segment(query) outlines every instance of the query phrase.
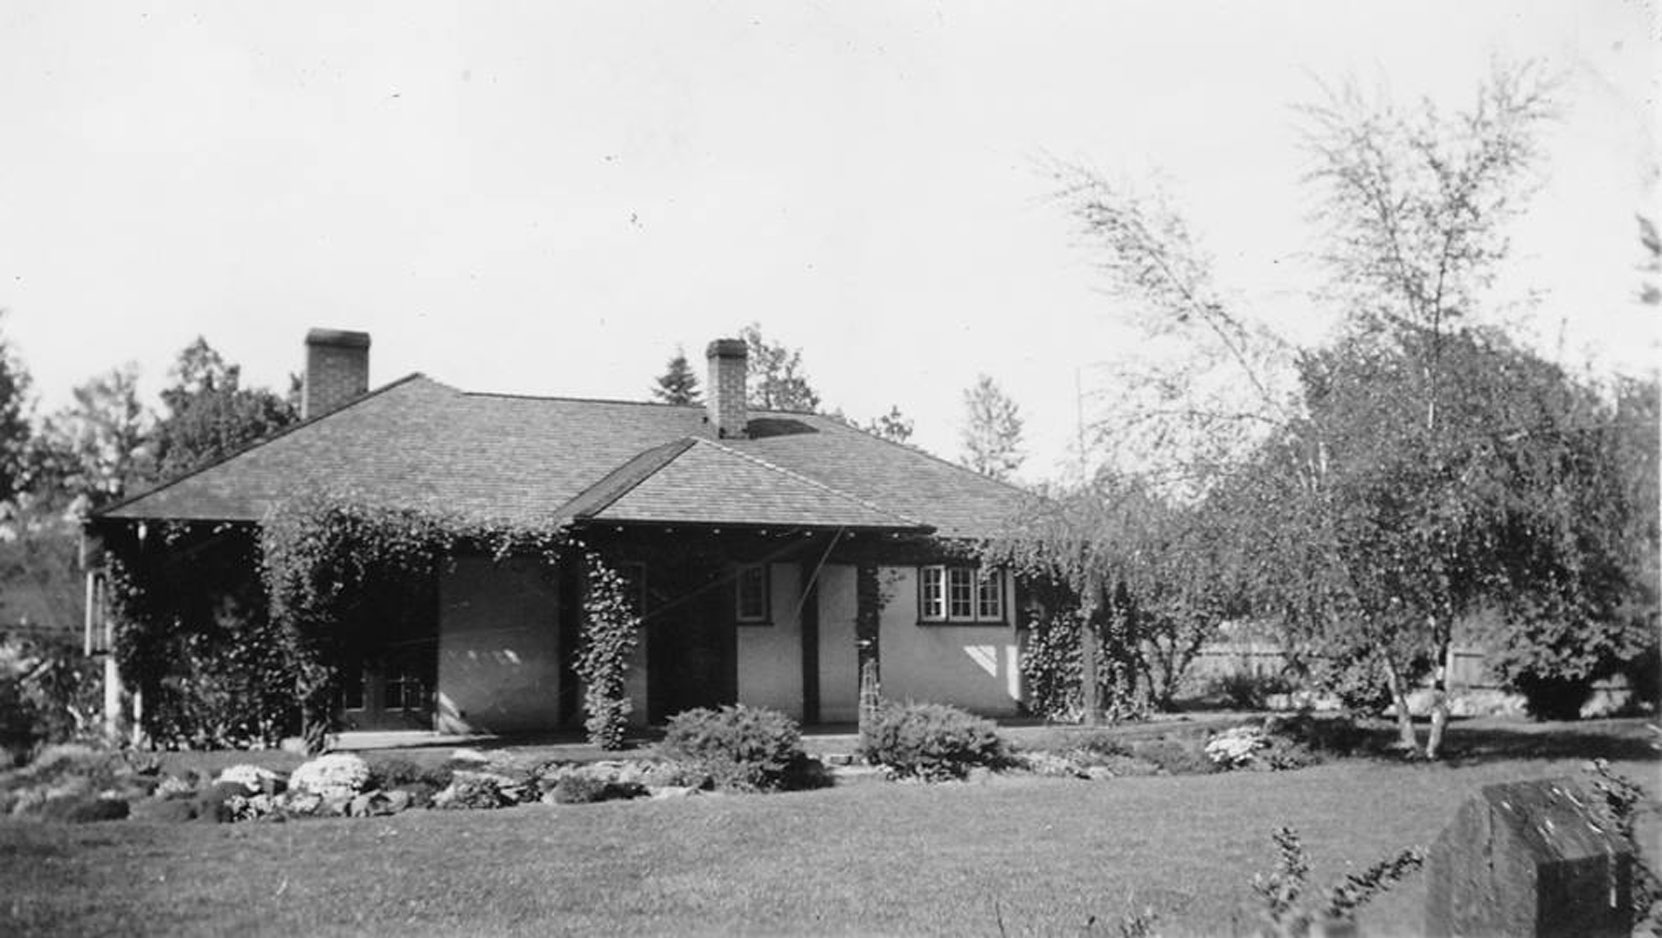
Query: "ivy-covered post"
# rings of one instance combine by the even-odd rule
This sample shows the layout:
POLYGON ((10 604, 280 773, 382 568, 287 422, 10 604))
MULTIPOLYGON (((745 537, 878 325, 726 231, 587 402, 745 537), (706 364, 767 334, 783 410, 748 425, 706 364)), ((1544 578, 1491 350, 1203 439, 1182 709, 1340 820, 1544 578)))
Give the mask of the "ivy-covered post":
POLYGON ((604 749, 622 749, 632 703, 627 693, 626 677, 630 658, 638 640, 639 616, 630 599, 626 581, 592 551, 584 554, 585 573, 582 632, 577 652, 575 669, 582 683, 586 730, 590 741, 604 749))
POLYGON ((1079 616, 1081 668, 1081 689, 1082 721, 1084 726, 1097 726, 1102 712, 1101 689, 1099 675, 1099 651, 1095 621, 1101 606, 1102 589, 1100 575, 1092 569, 1087 575, 1087 585, 1079 616))
POLYGON ((858 718, 860 731, 864 736, 881 698, 880 681, 880 626, 882 599, 877 567, 873 564, 863 563, 856 567, 856 636, 858 671, 860 676, 860 689, 858 718))

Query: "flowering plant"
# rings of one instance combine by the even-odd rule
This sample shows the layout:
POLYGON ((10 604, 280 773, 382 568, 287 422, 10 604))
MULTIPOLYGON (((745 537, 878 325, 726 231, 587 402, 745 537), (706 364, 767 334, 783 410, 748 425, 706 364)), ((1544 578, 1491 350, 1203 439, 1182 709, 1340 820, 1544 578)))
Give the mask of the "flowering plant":
POLYGON ((290 788, 302 792, 308 792, 326 797, 350 796, 364 790, 370 778, 370 771, 366 762, 358 756, 346 753, 334 753, 318 757, 296 768, 289 781, 290 788))
POLYGON ((1261 728, 1249 725, 1231 728, 1212 738, 1205 747, 1205 753, 1214 764, 1231 769, 1247 766, 1254 761, 1254 754, 1270 745, 1270 739, 1261 728))

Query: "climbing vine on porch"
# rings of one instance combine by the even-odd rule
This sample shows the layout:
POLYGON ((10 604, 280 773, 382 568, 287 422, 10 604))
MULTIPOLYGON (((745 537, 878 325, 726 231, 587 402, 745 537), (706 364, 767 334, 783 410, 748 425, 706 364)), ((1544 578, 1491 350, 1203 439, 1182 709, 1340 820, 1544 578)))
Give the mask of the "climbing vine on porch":
POLYGON ((563 540, 557 532, 476 521, 451 514, 379 505, 351 495, 312 493, 285 501, 262 525, 262 574, 269 600, 271 620, 280 627, 283 646, 293 669, 304 737, 311 750, 321 749, 326 734, 333 728, 345 654, 353 642, 362 641, 374 628, 387 626, 388 613, 407 601, 411 585, 432 583, 443 563, 461 547, 484 549, 498 558, 537 551, 552 560, 563 540))
POLYGON ((583 684, 585 727, 590 741, 604 749, 622 749, 632 703, 627 693, 626 678, 630 658, 637 644, 640 617, 626 579, 606 564, 596 552, 584 551, 586 582, 583 604, 583 628, 574 668, 583 684))

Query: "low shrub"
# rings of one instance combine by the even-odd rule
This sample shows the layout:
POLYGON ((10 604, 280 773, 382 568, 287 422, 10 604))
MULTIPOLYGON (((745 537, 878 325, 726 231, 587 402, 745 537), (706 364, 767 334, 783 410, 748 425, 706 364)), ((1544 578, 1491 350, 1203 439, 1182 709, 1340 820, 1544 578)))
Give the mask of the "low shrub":
POLYGON ((1301 744, 1314 753, 1346 757, 1364 746, 1367 739, 1367 733, 1346 715, 1319 716, 1311 713, 1302 712, 1288 715, 1275 715, 1265 720, 1265 731, 1273 736, 1285 738, 1301 744))
POLYGON ((732 790, 766 791, 806 787, 812 782, 811 761, 802 749, 799 728, 789 717, 776 711, 733 704, 716 709, 694 709, 672 716, 659 751, 666 759, 692 764, 709 775, 716 787, 732 790))
POLYGON ((1262 766, 1274 771, 1294 770, 1320 764, 1325 761, 1323 755, 1302 742, 1282 736, 1271 736, 1267 746, 1256 754, 1256 758, 1262 766))
POLYGON ((880 708, 863 735, 859 745, 859 754, 869 762, 884 767, 898 776, 932 781, 963 778, 973 766, 997 768, 1009 763, 1009 752, 993 723, 951 706, 928 703, 909 703, 902 705, 886 704, 880 708))
POLYGON ((1208 688, 1208 694, 1223 698, 1233 710, 1264 710, 1270 695, 1289 693, 1294 685, 1281 675, 1246 672, 1220 674, 1212 680, 1208 688))
POLYGON ((1209 758, 1198 741, 1187 741, 1170 738, 1161 738, 1136 742, 1132 748, 1132 755, 1138 759, 1154 765, 1156 769, 1172 775, 1189 774, 1208 774, 1218 770, 1218 766, 1209 758))
POLYGON ((493 809, 505 806, 510 802, 502 793, 496 779, 487 775, 464 775, 455 778, 449 787, 435 795, 432 803, 434 807, 453 809, 493 809))
MULTIPOLYGON (((367 789, 388 791, 412 782, 423 781, 430 770, 406 758, 398 757, 388 757, 369 761, 367 789)), ((447 773, 443 784, 436 787, 441 789, 449 784, 450 779, 447 773)))
POLYGON ((87 795, 74 795, 65 797, 49 799, 41 805, 38 811, 39 816, 46 819, 72 823, 83 823, 124 819, 130 814, 130 806, 125 800, 87 795))
POLYGON ((400 791, 408 793, 411 799, 411 806, 424 808, 431 805, 436 794, 449 786, 438 786, 424 779, 417 779, 396 784, 385 791, 400 791))
POLYGON ((1104 759, 1108 757, 1129 755, 1132 749, 1125 741, 1112 732, 1101 730, 1095 730, 1077 735, 1073 738, 1070 750, 1086 758, 1104 759))
POLYGON ((1323 761, 1322 755, 1301 738, 1301 733, 1308 730, 1307 723, 1271 719, 1262 726, 1246 725, 1232 728, 1216 735, 1206 744, 1205 753, 1219 769, 1247 769, 1263 771, 1278 771, 1296 769, 1318 764, 1323 761))
POLYGON ((1260 727, 1248 725, 1231 728, 1216 735, 1207 742, 1204 750, 1208 758, 1218 767, 1224 769, 1246 768, 1253 765, 1259 751, 1268 747, 1270 740, 1260 727))
POLYGON ((714 781, 708 772, 700 766, 677 761, 655 761, 645 765, 641 772, 641 783, 650 788, 660 788, 669 787, 703 789, 714 785, 714 781))
POLYGON ((560 779, 554 789, 553 800, 560 804, 585 804, 613 800, 625 800, 642 797, 648 794, 646 787, 638 783, 606 779, 598 776, 581 774, 568 774, 560 779))
POLYGON ((1157 775, 1161 771, 1160 767, 1147 760, 1130 755, 1104 756, 1099 765, 1107 770, 1116 777, 1136 777, 1157 775))

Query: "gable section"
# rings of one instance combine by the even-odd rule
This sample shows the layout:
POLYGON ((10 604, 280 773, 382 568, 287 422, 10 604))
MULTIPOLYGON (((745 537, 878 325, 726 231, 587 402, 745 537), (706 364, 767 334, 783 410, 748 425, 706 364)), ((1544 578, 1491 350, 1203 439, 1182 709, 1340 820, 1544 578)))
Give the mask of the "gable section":
POLYGON ((721 525, 806 526, 928 531, 930 526, 887 510, 711 440, 695 439, 677 455, 602 508, 587 516, 589 520, 721 525))

